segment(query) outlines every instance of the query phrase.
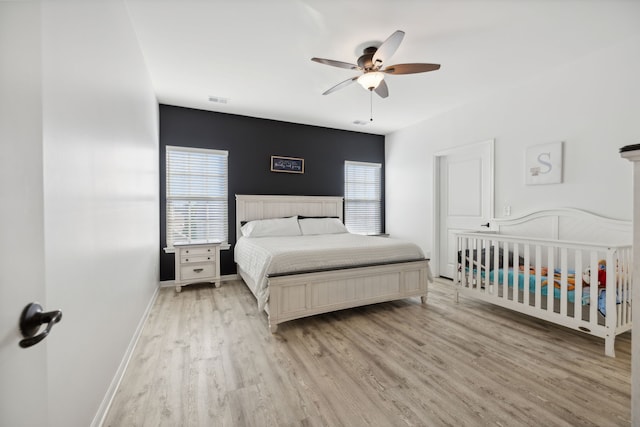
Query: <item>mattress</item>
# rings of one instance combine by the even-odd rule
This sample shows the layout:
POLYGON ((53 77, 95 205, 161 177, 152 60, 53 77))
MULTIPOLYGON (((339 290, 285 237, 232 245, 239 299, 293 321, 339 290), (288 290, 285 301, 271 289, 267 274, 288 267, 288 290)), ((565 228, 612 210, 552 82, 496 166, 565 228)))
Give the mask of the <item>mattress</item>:
POLYGON ((425 258, 422 250, 415 244, 398 239, 374 236, 365 236, 348 233, 282 237, 241 237, 235 245, 234 260, 238 265, 255 283, 254 293, 258 301, 259 310, 263 310, 269 298, 268 275, 293 274, 303 272, 407 261, 420 260, 425 258))

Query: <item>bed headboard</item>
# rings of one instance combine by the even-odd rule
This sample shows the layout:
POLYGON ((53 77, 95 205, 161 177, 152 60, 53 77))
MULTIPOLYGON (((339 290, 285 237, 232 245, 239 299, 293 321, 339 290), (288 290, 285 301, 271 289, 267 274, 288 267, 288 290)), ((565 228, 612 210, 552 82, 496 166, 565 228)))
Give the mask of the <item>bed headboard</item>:
POLYGON ((557 208, 537 211, 516 217, 493 219, 491 223, 491 230, 500 234, 589 243, 620 245, 632 244, 632 221, 612 219, 574 208, 557 208))
POLYGON ((279 218, 287 217, 295 215, 314 216, 330 216, 337 217, 343 222, 343 197, 329 196, 298 196, 276 195, 236 195, 236 237, 238 240, 241 236, 240 230, 242 221, 248 221, 260 219, 279 218))

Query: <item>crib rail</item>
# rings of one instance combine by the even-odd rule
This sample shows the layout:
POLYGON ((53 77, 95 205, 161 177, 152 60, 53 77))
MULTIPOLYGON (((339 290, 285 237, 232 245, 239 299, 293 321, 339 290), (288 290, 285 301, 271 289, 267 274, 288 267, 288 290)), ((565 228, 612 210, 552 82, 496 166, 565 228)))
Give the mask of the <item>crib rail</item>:
POLYGON ((605 339, 605 355, 614 356, 614 344, 615 336, 630 329, 632 320, 631 303, 631 274, 632 250, 631 245, 616 246, 531 238, 485 233, 457 233, 458 268, 455 279, 456 295, 463 294, 600 337, 605 339))

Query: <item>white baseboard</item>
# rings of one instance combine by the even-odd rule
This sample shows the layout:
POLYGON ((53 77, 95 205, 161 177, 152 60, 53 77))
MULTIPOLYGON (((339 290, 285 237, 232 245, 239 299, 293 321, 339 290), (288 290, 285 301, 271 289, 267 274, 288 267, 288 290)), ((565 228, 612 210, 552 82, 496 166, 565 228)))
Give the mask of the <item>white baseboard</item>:
POLYGON ((160 288, 171 287, 175 286, 175 284, 174 280, 168 280, 166 281, 160 281, 160 288))
MULTIPOLYGON (((240 280, 240 276, 237 274, 232 274, 230 275, 225 275, 221 276, 221 282, 225 282, 229 281, 240 280)), ((167 281, 162 281, 160 282, 160 286, 161 288, 168 287, 174 287, 175 285, 175 281, 173 280, 165 280, 167 281)))
POLYGON ((96 414, 91 424, 91 427, 101 427, 104 422, 119 386, 122 380, 141 334, 148 317, 157 298, 160 287, 157 287, 146 308, 144 313, 141 318, 127 349, 103 400, 100 405, 96 414))

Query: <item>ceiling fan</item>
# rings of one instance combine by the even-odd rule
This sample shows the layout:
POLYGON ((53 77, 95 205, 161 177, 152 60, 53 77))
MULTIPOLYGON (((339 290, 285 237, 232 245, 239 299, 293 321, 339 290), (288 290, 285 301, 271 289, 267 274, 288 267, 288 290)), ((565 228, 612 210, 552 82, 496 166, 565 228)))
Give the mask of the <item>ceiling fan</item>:
POLYGON ((398 29, 377 48, 372 46, 364 49, 363 53, 357 60, 357 65, 350 63, 314 57, 312 61, 336 67, 362 71, 361 75, 353 77, 341 82, 324 92, 323 95, 327 95, 345 87, 356 81, 364 88, 370 91, 375 91, 380 97, 385 98, 389 96, 388 87, 384 79, 385 74, 395 75, 421 73, 440 69, 440 64, 416 63, 397 64, 386 66, 385 64, 398 48, 404 37, 405 33, 398 29))

